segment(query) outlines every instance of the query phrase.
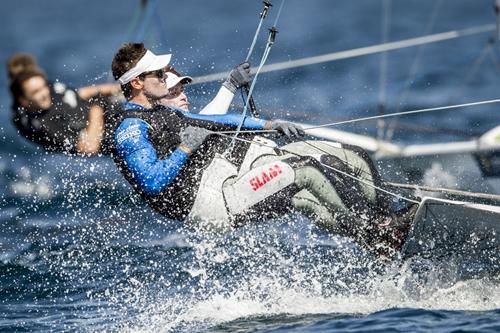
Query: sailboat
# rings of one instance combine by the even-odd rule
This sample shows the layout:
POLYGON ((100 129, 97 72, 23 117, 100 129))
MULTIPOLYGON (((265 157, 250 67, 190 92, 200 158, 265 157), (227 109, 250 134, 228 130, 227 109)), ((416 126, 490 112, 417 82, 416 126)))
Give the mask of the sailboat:
MULTIPOLYGON (((307 130, 307 134, 319 139, 360 146, 371 153, 385 178, 390 182, 417 182, 422 180, 427 170, 432 170, 437 164, 441 170, 457 175, 455 168, 460 168, 479 179, 493 182, 488 188, 491 193, 500 192, 500 181, 494 177, 500 176, 500 126, 495 127, 477 138, 464 141, 427 144, 416 144, 406 145, 394 143, 381 137, 373 137, 310 124, 302 124, 307 130)), ((425 196, 421 199, 409 236, 403 245, 401 253, 405 257, 434 254, 456 253, 459 249, 470 253, 493 250, 497 255, 500 248, 500 207, 492 203, 500 201, 500 196, 475 195, 464 192, 466 200, 440 198, 425 196), (470 198, 487 199, 488 204, 475 202, 470 198)), ((497 30, 497 25, 491 24, 459 30, 455 30, 392 42, 388 42, 385 38, 382 44, 364 47, 306 58, 259 66, 257 74, 287 69, 379 53, 383 54, 393 50, 428 44, 497 30)), ((194 78, 193 84, 215 81, 226 77, 228 73, 224 72, 194 78)), ((404 184, 394 184, 402 189, 404 184)))

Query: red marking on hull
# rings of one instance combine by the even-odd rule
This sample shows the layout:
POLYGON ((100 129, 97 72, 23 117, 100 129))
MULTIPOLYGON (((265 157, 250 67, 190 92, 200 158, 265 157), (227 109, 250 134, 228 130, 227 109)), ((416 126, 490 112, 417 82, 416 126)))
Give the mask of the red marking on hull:
POLYGON ((249 183, 252 188, 253 191, 256 191, 261 188, 270 181, 278 176, 282 173, 282 171, 281 167, 277 164, 276 164, 272 166, 266 171, 262 171, 261 174, 254 177, 249 180, 249 183))

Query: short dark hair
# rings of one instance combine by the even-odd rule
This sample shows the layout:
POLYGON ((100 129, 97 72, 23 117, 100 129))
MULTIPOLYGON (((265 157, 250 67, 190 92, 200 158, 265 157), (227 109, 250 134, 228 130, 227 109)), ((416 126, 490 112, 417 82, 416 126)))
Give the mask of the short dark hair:
MULTIPOLYGON (((135 66, 144 55, 146 54, 147 50, 143 43, 124 43, 118 50, 114 56, 112 62, 112 71, 113 77, 117 80, 124 74, 135 66)), ((125 83, 127 84, 121 85, 122 90, 126 98, 130 98, 132 90, 130 83, 125 83)))
POLYGON ((36 67, 32 67, 34 68, 29 68, 17 74, 11 81, 10 85, 10 89, 15 105, 17 105, 20 97, 24 97, 25 96, 23 88, 23 83, 28 80, 32 78, 37 76, 42 77, 46 82, 47 80, 44 72, 36 67))

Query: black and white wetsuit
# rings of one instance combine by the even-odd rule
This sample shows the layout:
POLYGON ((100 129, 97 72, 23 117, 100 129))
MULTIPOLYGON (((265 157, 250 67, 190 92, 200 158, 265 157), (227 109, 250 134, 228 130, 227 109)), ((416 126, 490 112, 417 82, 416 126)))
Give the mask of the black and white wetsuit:
MULTIPOLYGON (((181 142, 179 134, 185 128, 189 126, 203 127, 215 131, 235 129, 242 117, 235 115, 198 115, 159 105, 151 109, 145 109, 141 106, 133 103, 127 103, 124 108, 121 121, 118 121, 115 133, 115 148, 114 159, 118 167, 125 177, 155 210, 171 218, 184 220, 188 215, 196 196, 203 169, 210 163, 216 153, 223 153, 231 139, 215 135, 211 136, 190 156, 178 147, 181 142)), ((244 129, 262 129, 266 121, 247 117, 243 124, 244 129)), ((232 157, 237 160, 243 157, 248 145, 237 143, 232 157)))
POLYGON ((81 131, 87 127, 87 123, 89 110, 92 105, 100 105, 106 110, 104 122, 105 122, 105 132, 103 138, 101 152, 105 154, 109 153, 112 142, 112 128, 106 125, 113 123, 107 119, 113 116, 113 107, 109 101, 102 96, 97 96, 88 101, 81 99, 75 89, 69 88, 60 82, 56 82, 49 85, 52 102, 52 106, 46 110, 28 110, 18 105, 13 105, 13 122, 21 135, 31 141, 39 144, 49 151, 76 153, 77 145, 81 131))
MULTIPOLYGON (((370 158, 362 149, 324 141, 307 141, 295 142, 276 149, 252 144, 238 142, 229 161, 217 154, 223 153, 229 144, 230 138, 212 134, 190 157, 179 148, 181 130, 188 126, 196 126, 218 131, 235 128, 241 119, 241 115, 197 115, 162 106, 146 109, 137 104, 127 103, 115 130, 115 148, 114 159, 124 176, 155 210, 170 218, 184 220, 192 217, 211 220, 219 225, 226 215, 230 217, 222 229, 231 228, 248 219, 275 216, 294 209, 316 217, 332 230, 358 239, 366 244, 374 246, 383 239, 393 248, 398 248, 408 223, 388 231, 377 226, 390 224, 395 220, 384 193, 375 189, 383 184, 370 158), (325 165, 348 174, 340 174, 325 165), (361 183, 351 177, 361 178, 361 183)), ((264 120, 247 117, 243 125, 245 129, 263 129, 264 120)), ((245 139, 254 140, 254 134, 245 139)))

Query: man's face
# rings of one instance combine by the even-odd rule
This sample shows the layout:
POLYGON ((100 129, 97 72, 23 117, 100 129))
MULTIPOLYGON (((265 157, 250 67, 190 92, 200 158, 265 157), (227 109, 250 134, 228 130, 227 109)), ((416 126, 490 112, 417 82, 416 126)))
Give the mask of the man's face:
POLYGON ((46 81, 43 77, 35 76, 25 81, 22 85, 24 96, 20 100, 22 106, 28 109, 39 109, 46 110, 50 108, 52 104, 50 90, 46 81))
POLYGON ((154 104, 166 95, 166 79, 164 71, 161 69, 153 72, 143 73, 140 77, 144 83, 143 91, 145 96, 154 104))
POLYGON ((184 84, 180 82, 178 84, 168 90, 167 95, 161 99, 161 104, 166 105, 171 105, 181 109, 185 111, 185 112, 189 112, 189 105, 188 99, 184 91, 184 84))

